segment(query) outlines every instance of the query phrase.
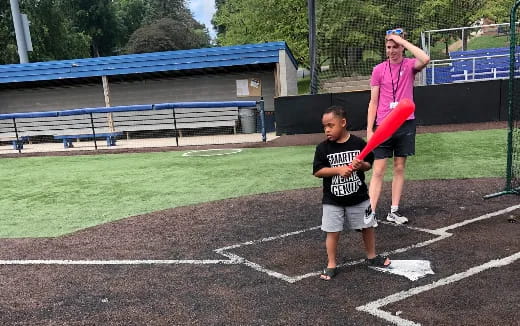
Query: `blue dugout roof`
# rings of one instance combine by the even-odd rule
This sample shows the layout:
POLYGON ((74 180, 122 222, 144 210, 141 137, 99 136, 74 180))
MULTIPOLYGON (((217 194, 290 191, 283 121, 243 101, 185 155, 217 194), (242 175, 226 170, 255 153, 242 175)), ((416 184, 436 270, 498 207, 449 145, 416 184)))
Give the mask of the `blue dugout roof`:
POLYGON ((296 68, 297 62, 285 42, 268 42, 270 43, 253 44, 185 50, 171 51, 103 57, 19 64, 0 65, 0 84, 40 81, 44 81, 104 76, 125 75, 173 71, 194 70, 240 66, 279 63, 279 50, 285 50, 296 68))

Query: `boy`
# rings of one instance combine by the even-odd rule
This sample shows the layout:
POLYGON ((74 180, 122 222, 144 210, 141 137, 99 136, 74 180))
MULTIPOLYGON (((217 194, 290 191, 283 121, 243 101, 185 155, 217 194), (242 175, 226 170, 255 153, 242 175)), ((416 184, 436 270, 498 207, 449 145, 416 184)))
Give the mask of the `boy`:
POLYGON ((386 267, 390 265, 390 259, 375 254, 375 237, 374 228, 378 225, 372 214, 364 172, 371 168, 374 157, 371 152, 364 162, 355 158, 366 145, 365 141, 358 137, 349 133, 346 128, 347 122, 345 110, 339 106, 333 106, 324 111, 322 118, 322 122, 327 139, 316 147, 313 166, 313 173, 316 177, 323 178, 323 202, 322 230, 327 232, 326 241, 326 248, 328 260, 327 266, 319 277, 324 280, 331 280, 337 273, 337 264, 336 260, 339 237, 346 220, 349 229, 361 230, 367 257, 366 261, 371 266, 386 267), (351 163, 351 167, 347 166, 351 163))

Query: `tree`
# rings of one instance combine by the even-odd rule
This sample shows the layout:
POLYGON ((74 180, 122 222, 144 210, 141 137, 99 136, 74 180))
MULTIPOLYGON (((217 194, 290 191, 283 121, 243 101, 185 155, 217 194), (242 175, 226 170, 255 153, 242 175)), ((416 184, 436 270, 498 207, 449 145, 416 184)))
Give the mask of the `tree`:
POLYGON ((510 14, 511 9, 515 3, 515 0, 486 0, 482 8, 474 15, 474 19, 483 18, 488 18, 496 23, 500 23, 509 22, 510 14))
POLYGON ((200 29, 194 29, 185 23, 177 22, 170 18, 162 18, 154 23, 142 27, 135 31, 130 38, 125 50, 126 53, 140 53, 175 50, 189 49, 205 47, 209 46, 209 35, 202 28, 203 26, 199 24, 200 29))
POLYGON ((186 22, 194 19, 190 11, 186 6, 184 0, 148 0, 149 4, 148 10, 146 14, 145 24, 150 24, 159 19, 168 17, 176 21, 186 22))
POLYGON ((72 28, 71 24, 71 20, 67 18, 57 5, 55 0, 25 0, 23 4, 26 12, 31 23, 31 37, 33 46, 33 50, 29 56, 31 62, 67 59, 89 56, 89 47, 91 40, 89 36, 72 28))
POLYGON ((384 5, 372 1, 356 0, 333 0, 321 3, 318 12, 318 41, 320 52, 320 64, 328 64, 332 73, 350 75, 356 72, 366 73, 367 65, 363 63, 363 53, 365 50, 384 49, 382 31, 382 26, 390 26, 387 20, 390 19, 385 10, 384 5), (330 19, 331 15, 337 12, 347 12, 342 19, 330 19), (369 22, 378 22, 377 24, 369 22))
MULTIPOLYGON (((439 29, 461 27, 467 27, 474 23, 477 19, 475 14, 484 7, 484 3, 489 0, 425 0, 420 6, 418 16, 420 20, 427 29, 439 29)), ((449 35, 450 37, 457 38, 460 32, 452 32, 440 39, 447 44, 449 35)), ((467 49, 467 45, 469 33, 464 33, 464 37, 462 39, 464 49, 467 49)))
POLYGON ((139 28, 143 25, 147 14, 150 10, 150 5, 148 0, 119 0, 114 3, 117 21, 118 23, 119 36, 117 44, 118 50, 115 52, 120 52, 119 48, 125 47, 131 35, 139 28))
POLYGON ((146 12, 142 20, 144 24, 138 29, 134 31, 125 47, 125 53, 140 53, 162 51, 186 49, 207 47, 210 46, 210 37, 207 28, 194 19, 191 12, 185 5, 184 0, 150 0, 146 8, 146 12))
MULTIPOLYGON (((183 0, 24 0, 19 0, 21 11, 27 14, 30 21, 31 36, 34 50, 29 53, 30 62, 79 58, 111 55, 119 53, 126 46, 131 34, 145 25, 149 36, 152 30, 160 34, 156 39, 167 39, 172 42, 168 50, 193 46, 196 47, 209 46, 209 34, 206 28, 195 20, 183 0), (169 28, 165 27, 165 22, 157 22, 162 18, 171 18, 167 24, 180 26, 169 28), (167 35, 164 30, 180 35, 167 35)), ((19 61, 17 47, 9 1, 0 1, 0 41, 4 45, 0 50, 0 64, 15 63, 19 61)), ((164 45, 165 41, 160 44, 164 45)))
POLYGON ((2 44, 2 48, 0 50, 0 64, 19 63, 19 57, 17 51, 17 46, 15 37, 11 11, 9 1, 0 1, 0 44, 2 44))
POLYGON ((91 38, 91 55, 94 57, 112 55, 117 50, 118 38, 120 33, 117 22, 114 3, 110 0, 85 0, 63 1, 60 6, 62 10, 68 14, 72 21, 72 27, 78 31, 83 33, 91 38))
MULTIPOLYGON (((89 50, 90 38, 86 35, 73 29, 70 21, 59 7, 57 0, 22 0, 20 3, 20 10, 27 15, 30 22, 30 29, 33 51, 29 53, 29 61, 32 62, 74 58, 88 56, 89 50)), ((17 51, 17 47, 10 6, 8 1, 0 2, 0 41, 4 45, 0 51, 0 64, 19 63, 19 57, 17 51)))
MULTIPOLYGON (((217 24, 217 22, 215 20, 215 15, 214 15, 211 21, 212 24, 215 28, 217 32, 217 34, 219 34, 223 35, 225 32, 225 25, 221 23, 222 24, 217 24)), ((215 4, 216 12, 219 12, 220 9, 224 4, 226 0, 215 0, 215 4)))
POLYGON ((308 64, 308 35, 307 0, 286 0, 282 1, 274 0, 226 0, 223 2, 219 1, 217 5, 217 11, 213 19, 213 23, 217 30, 217 45, 228 45, 256 43, 275 41, 286 41, 291 49, 293 54, 300 63, 308 64))

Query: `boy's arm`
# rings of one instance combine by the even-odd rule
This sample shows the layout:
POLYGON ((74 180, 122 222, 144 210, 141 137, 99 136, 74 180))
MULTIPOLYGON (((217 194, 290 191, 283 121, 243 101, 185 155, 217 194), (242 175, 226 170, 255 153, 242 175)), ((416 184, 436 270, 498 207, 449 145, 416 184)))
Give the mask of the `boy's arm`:
POLYGON ((344 166, 332 167, 326 167, 322 168, 314 173, 314 177, 315 176, 319 178, 332 177, 338 175, 345 177, 349 177, 352 173, 353 170, 348 167, 347 165, 342 165, 344 166))
POLYGON ((349 177, 355 169, 364 172, 370 170, 372 166, 370 163, 362 160, 354 159, 352 162, 352 166, 350 167, 347 165, 335 167, 325 167, 315 172, 314 176, 321 178, 328 177, 332 177, 338 175, 345 177, 349 177))
POLYGON ((352 162, 352 166, 353 170, 358 170, 364 172, 365 172, 371 169, 372 166, 371 163, 367 162, 368 161, 359 160, 355 158, 354 158, 352 162))

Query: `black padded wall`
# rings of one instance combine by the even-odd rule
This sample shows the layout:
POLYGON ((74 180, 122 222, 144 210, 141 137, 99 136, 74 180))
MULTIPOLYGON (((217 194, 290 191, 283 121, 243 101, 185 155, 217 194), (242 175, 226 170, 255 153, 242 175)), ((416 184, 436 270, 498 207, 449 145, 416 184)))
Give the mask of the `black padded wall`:
MULTIPOLYGON (((425 125, 503 121, 507 120, 507 106, 508 80, 493 80, 491 81, 447 84, 416 87, 414 91, 414 98, 416 105, 416 117, 418 125, 425 125)), ((320 120, 322 111, 331 105, 341 105, 346 108, 349 119, 349 130, 361 130, 366 128, 366 115, 371 91, 356 92, 282 97, 275 99, 276 130, 278 135, 285 134, 318 133, 322 131, 320 120)))

